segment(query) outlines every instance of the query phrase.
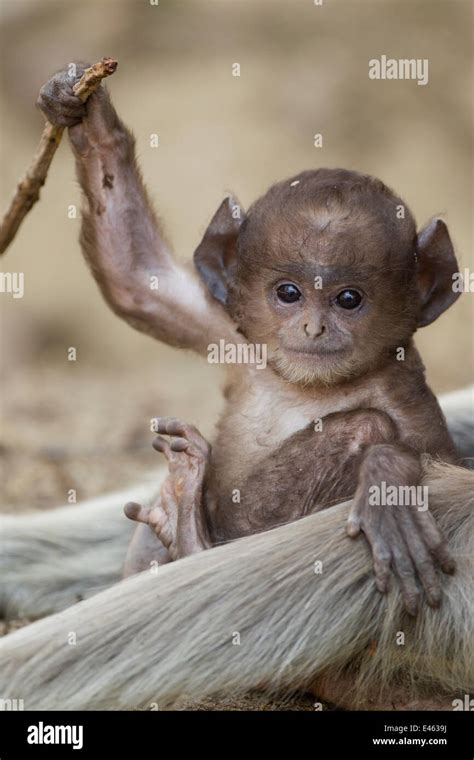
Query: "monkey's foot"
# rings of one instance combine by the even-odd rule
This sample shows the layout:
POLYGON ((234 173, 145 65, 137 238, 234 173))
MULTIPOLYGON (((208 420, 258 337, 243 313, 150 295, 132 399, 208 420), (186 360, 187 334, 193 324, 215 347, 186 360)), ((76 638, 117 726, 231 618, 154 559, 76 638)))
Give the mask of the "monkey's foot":
POLYGON ((145 507, 135 502, 128 502, 124 508, 125 515, 131 520, 146 524, 152 529, 169 554, 171 559, 176 559, 176 531, 175 526, 177 509, 170 499, 163 501, 163 493, 167 484, 167 479, 163 484, 160 495, 156 501, 150 506, 145 507))
POLYGON ((162 486, 159 501, 147 509, 136 504, 126 504, 125 513, 130 519, 150 525, 173 559, 177 559, 207 548, 211 545, 208 536, 203 507, 203 482, 210 455, 211 447, 196 428, 175 418, 156 418, 156 432, 173 437, 169 441, 160 435, 153 441, 153 447, 167 458, 169 474, 162 486))

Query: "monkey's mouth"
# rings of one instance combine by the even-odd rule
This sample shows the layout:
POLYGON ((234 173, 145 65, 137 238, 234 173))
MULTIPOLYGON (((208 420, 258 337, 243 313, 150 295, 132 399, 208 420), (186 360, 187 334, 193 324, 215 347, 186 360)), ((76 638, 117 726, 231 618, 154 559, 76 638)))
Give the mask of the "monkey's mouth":
POLYGON ((319 357, 339 355, 345 353, 345 349, 341 348, 332 348, 328 346, 321 346, 316 349, 308 349, 290 348, 284 347, 285 352, 297 356, 305 357, 314 359, 319 357))

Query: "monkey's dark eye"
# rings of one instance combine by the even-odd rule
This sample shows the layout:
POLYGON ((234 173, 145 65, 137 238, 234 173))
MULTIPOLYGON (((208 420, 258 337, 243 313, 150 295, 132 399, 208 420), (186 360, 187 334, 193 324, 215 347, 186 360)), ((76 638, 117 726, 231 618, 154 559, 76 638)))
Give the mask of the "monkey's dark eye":
POLYGON ((358 291, 351 289, 345 289, 338 294, 336 298, 337 304, 342 308, 350 310, 355 308, 361 304, 362 297, 358 291))
POLYGON ((279 286, 276 291, 279 300, 284 303, 294 303, 300 300, 302 296, 300 291, 294 284, 290 283, 286 283, 279 286))

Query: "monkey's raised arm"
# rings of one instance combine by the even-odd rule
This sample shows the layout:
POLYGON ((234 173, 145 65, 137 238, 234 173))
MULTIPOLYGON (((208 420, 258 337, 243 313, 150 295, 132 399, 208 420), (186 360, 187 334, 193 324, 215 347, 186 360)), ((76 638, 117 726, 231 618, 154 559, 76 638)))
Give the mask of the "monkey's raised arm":
POLYGON ((85 66, 77 65, 77 76, 71 76, 68 71, 59 72, 42 87, 37 104, 53 124, 68 127, 79 179, 86 200, 83 212, 81 243, 84 254, 107 302, 116 313, 136 328, 170 345, 194 349, 204 355, 209 343, 220 339, 235 340, 235 327, 223 308, 209 293, 190 265, 185 267, 175 261, 148 198, 135 158, 134 138, 118 117, 104 88, 100 88, 85 106, 73 93, 72 88, 85 66))

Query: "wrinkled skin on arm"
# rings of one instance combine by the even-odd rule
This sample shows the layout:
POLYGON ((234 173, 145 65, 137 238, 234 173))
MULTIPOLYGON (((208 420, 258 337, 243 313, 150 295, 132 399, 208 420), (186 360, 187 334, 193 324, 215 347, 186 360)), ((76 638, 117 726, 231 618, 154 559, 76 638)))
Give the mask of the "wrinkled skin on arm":
POLYGON ((136 162, 134 138, 118 117, 106 90, 102 85, 83 105, 71 89, 87 66, 78 64, 76 77, 71 77, 67 70, 58 73, 41 88, 38 105, 52 124, 69 127, 69 137, 76 160, 77 173, 85 198, 82 220, 81 243, 84 254, 107 302, 116 313, 136 328, 170 345, 194 349, 205 355, 209 343, 220 339, 235 340, 235 327, 227 314, 211 296, 191 266, 182 265, 175 261, 158 220, 151 206, 136 162))

